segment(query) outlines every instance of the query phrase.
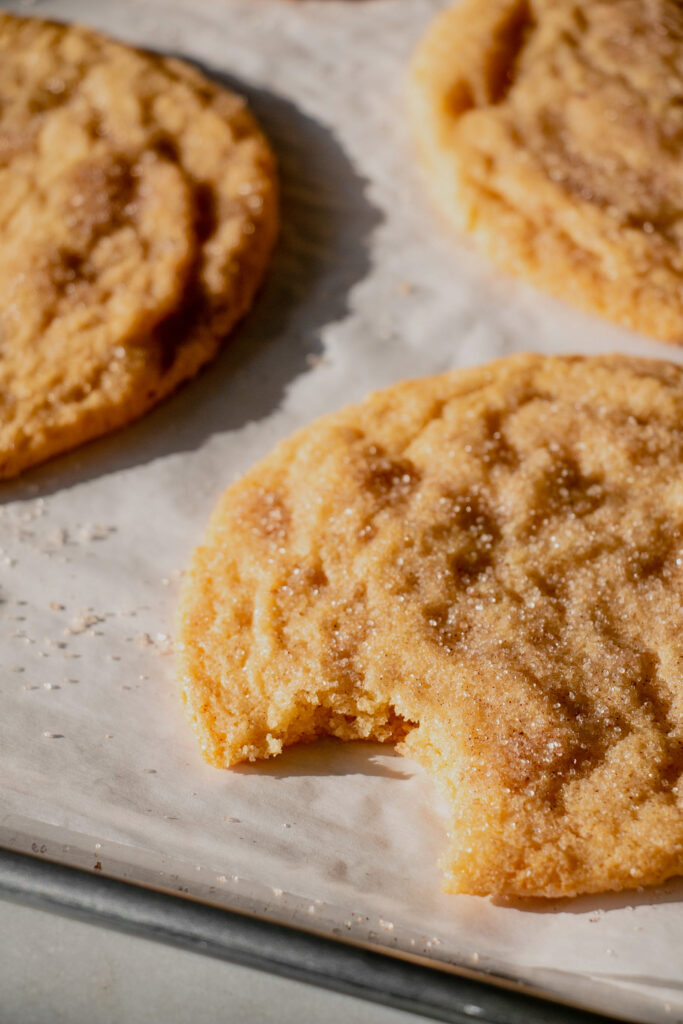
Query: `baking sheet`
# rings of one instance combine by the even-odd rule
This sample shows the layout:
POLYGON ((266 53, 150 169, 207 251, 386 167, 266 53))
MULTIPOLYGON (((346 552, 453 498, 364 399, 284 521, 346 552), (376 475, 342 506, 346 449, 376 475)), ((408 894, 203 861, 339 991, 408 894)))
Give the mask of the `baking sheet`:
POLYGON ((283 235, 274 265, 257 307, 216 364, 159 410, 129 429, 57 461, 0 490, 0 843, 361 942, 523 981, 556 996, 639 1021, 683 1021, 683 883, 621 895, 531 904, 499 904, 475 897, 441 895, 436 861, 444 839, 437 796, 418 766, 379 746, 328 742, 290 751, 268 764, 221 772, 204 765, 177 698, 171 654, 172 618, 180 574, 221 490, 280 438, 319 415, 402 378, 478 363, 515 350, 640 353, 682 359, 682 354, 581 314, 497 274, 445 228, 425 199, 414 164, 401 103, 406 59, 439 0, 120 0, 116 5, 75 0, 0 4, 1 8, 83 21, 137 43, 188 57, 246 93, 278 150, 283 180, 283 235))

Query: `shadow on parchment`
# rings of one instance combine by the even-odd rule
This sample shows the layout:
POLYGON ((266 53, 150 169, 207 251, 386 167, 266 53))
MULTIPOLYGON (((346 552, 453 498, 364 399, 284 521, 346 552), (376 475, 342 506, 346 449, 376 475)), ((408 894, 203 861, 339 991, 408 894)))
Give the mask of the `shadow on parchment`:
POLYGON ((294 104, 263 89, 253 88, 206 67, 208 75, 245 96, 276 151, 279 167, 281 191, 281 233, 264 285, 251 312, 227 340, 218 358, 170 399, 132 425, 49 462, 16 480, 0 485, 0 503, 43 496, 113 472, 144 464, 175 452, 194 450, 213 434, 232 430, 266 417, 278 407, 290 382, 307 370, 321 350, 320 331, 327 324, 340 320, 347 313, 349 291, 369 270, 368 239, 383 218, 365 197, 366 181, 357 173, 331 131, 299 110, 294 104))
POLYGON ((590 894, 573 897, 552 899, 503 897, 491 899, 495 905, 532 913, 567 913, 580 915, 599 914, 627 907, 668 903, 683 903, 683 878, 674 878, 661 885, 610 893, 590 894))
POLYGON ((265 775, 271 778, 281 779, 293 777, 347 776, 351 775, 378 776, 392 778, 408 778, 411 773, 402 758, 396 756, 391 766, 378 760, 379 756, 392 754, 392 745, 363 741, 345 742, 332 738, 325 738, 310 743, 294 745, 275 758, 252 765, 244 763, 231 768, 231 773, 265 775))

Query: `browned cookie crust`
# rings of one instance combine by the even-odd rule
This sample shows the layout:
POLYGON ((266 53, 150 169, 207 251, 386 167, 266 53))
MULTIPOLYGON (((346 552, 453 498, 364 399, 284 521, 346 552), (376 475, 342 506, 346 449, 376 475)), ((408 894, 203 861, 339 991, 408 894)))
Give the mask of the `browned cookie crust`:
POLYGON ((412 67, 410 96, 412 120, 435 197, 441 208, 505 269, 591 311, 666 341, 683 342, 683 75, 683 7, 674 0, 468 0, 438 16, 418 48, 412 67))
POLYGON ((190 376, 214 355, 224 335, 248 308, 265 269, 277 228, 275 167, 269 147, 241 99, 183 63, 131 49, 84 28, 0 14, 0 477, 12 476, 31 465, 136 418, 190 376))

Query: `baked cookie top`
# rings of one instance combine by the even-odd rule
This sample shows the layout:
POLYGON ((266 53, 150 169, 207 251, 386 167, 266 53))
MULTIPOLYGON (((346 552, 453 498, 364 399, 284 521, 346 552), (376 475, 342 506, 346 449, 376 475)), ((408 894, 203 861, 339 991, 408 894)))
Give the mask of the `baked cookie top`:
POLYGON ((683 367, 616 356, 594 359, 524 355, 468 370, 400 384, 314 423, 280 445, 224 494, 184 582, 178 625, 178 667, 184 695, 207 759, 217 767, 274 755, 287 744, 326 735, 402 742, 398 749, 421 760, 441 783, 449 802, 451 844, 442 861, 448 891, 553 896, 640 886, 683 872, 683 479, 683 367))
POLYGON ((683 342, 683 181, 679 172, 683 155, 683 7, 673 0, 467 0, 437 17, 415 53, 409 89, 412 120, 429 179, 440 207, 505 269, 591 311, 666 341, 683 342))
POLYGON ((181 62, 134 50, 86 29, 4 14, 0 16, 0 433, 0 476, 11 476, 31 465, 136 417, 200 368, 216 351, 222 338, 249 306, 264 270, 276 233, 276 177, 272 154, 242 99, 181 62))

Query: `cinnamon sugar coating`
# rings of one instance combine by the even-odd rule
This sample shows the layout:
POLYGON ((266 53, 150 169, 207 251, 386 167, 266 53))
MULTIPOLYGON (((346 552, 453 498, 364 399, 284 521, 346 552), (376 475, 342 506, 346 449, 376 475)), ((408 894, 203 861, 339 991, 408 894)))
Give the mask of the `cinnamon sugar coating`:
POLYGON ((84 28, 0 14, 0 476, 10 477, 36 463, 134 419, 191 376, 215 354, 223 337, 250 305, 268 260, 277 225, 275 165, 267 144, 241 99, 181 62, 134 50, 84 28))
POLYGON ((410 107, 420 151, 437 204, 460 228, 466 230, 502 268, 584 308, 666 341, 683 342, 683 185, 679 171, 683 154, 683 8, 674 0, 466 0, 436 17, 416 51, 411 70, 410 107))
POLYGON ((450 840, 441 862, 448 892, 553 896, 635 887, 683 872, 683 368, 671 364, 616 356, 594 359, 527 355, 395 386, 313 424, 286 441, 224 493, 185 580, 179 616, 178 668, 187 704, 206 758, 217 767, 274 755, 288 744, 327 735, 398 742, 400 751, 423 762, 446 792, 450 840))

